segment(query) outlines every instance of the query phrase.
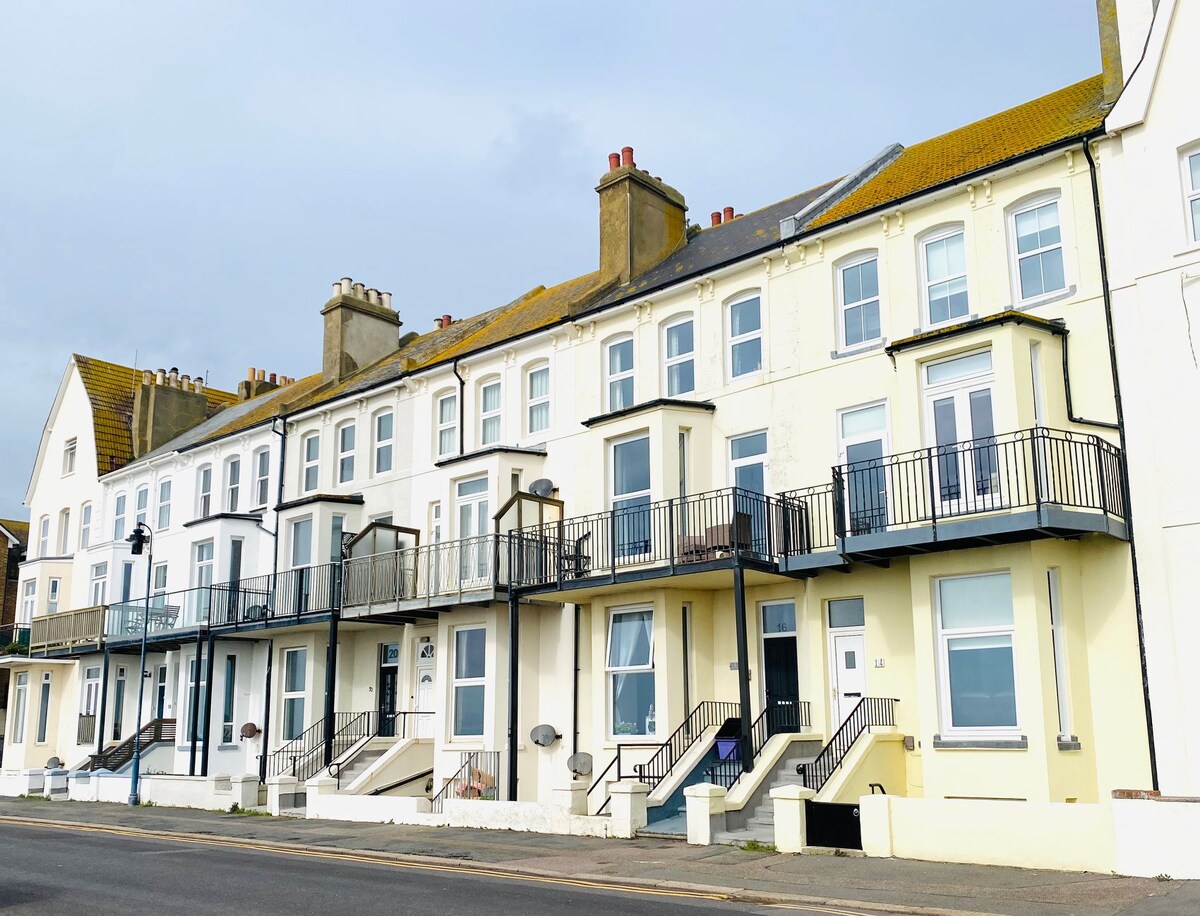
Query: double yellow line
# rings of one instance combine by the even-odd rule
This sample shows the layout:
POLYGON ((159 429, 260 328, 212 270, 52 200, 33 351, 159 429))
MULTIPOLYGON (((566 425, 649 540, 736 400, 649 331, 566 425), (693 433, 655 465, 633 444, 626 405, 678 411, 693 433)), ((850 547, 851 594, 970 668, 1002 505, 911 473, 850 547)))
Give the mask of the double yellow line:
POLYGON ((525 874, 482 866, 459 866, 428 862, 403 861, 363 854, 316 850, 266 844, 232 838, 207 838, 134 828, 56 822, 0 815, 0 823, 22 826, 78 832, 95 833, 141 839, 159 839, 175 843, 243 849, 297 857, 332 860, 422 871, 455 873, 534 883, 614 891, 640 895, 721 901, 731 899, 729 895, 644 887, 572 878, 525 874))

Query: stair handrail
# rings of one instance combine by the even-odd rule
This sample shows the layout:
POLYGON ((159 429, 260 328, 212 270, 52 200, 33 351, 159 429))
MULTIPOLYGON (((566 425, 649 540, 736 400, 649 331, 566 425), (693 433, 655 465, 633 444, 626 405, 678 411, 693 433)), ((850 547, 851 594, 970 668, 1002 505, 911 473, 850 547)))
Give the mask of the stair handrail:
POLYGON ((740 714, 740 703, 734 702, 705 700, 699 703, 672 734, 663 743, 660 748, 647 762, 634 765, 635 774, 653 790, 670 772, 678 761, 708 727, 723 725, 729 718, 737 718, 740 714))
MULTIPOLYGON (((772 729, 772 714, 781 709, 796 709, 796 721, 788 724, 799 728, 811 726, 809 701, 783 701, 773 700, 766 704, 761 712, 751 725, 751 759, 757 759, 769 739, 777 732, 772 729)), ((744 762, 739 758, 719 761, 706 769, 706 774, 710 782, 721 785, 729 790, 747 772, 744 762)))
MULTIPOLYGON (((132 759, 135 739, 136 735, 131 735, 119 743, 90 756, 89 772, 102 769, 114 770, 132 759)), ((174 740, 176 719, 159 718, 146 723, 139 732, 143 749, 166 740, 174 740)))
POLYGON ((873 727, 895 726, 894 706, 899 701, 893 698, 863 697, 815 759, 810 763, 799 763, 795 771, 802 777, 805 786, 819 792, 842 762, 861 734, 873 727))

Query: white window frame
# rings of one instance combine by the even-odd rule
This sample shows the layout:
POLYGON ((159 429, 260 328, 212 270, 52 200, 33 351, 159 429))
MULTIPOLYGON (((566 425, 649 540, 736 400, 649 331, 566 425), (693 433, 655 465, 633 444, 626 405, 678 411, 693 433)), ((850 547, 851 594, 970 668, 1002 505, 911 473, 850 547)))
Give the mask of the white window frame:
POLYGON ((725 304, 724 313, 726 345, 726 376, 729 381, 751 378, 761 375, 765 371, 766 351, 764 328, 765 311, 762 292, 757 290, 741 294, 728 300, 725 304), (733 336, 732 317, 734 307, 758 299, 759 320, 757 329, 733 336), (759 340, 760 361, 757 369, 734 375, 734 348, 740 345, 753 342, 759 340))
POLYGON ((59 609, 59 605, 61 594, 61 586, 62 580, 58 577, 52 577, 48 579, 47 600, 47 613, 57 613, 59 609))
POLYGON ((1180 165, 1184 206, 1185 228, 1188 248, 1200 245, 1200 216, 1193 208, 1199 205, 1195 202, 1200 201, 1200 180, 1193 182, 1191 173, 1190 162, 1191 157, 1200 158, 1200 144, 1193 144, 1180 151, 1180 165))
POLYGON ((965 234, 965 227, 963 223, 950 223, 932 229, 918 237, 918 254, 923 327, 928 328, 944 327, 968 320, 971 314, 972 297, 969 270, 966 263, 967 253, 965 234), (932 284, 949 282, 961 278, 967 285, 967 312, 961 316, 950 315, 946 320, 935 322, 931 313, 930 288, 932 284), (956 236, 962 236, 964 265, 962 274, 956 274, 933 280, 928 275, 928 246, 956 236))
POLYGON ((351 420, 339 424, 335 430, 335 444, 337 451, 336 468, 337 484, 351 483, 354 479, 355 472, 357 437, 357 426, 355 421, 351 420))
POLYGON ((212 514, 212 464, 204 464, 197 470, 197 518, 206 518, 212 514))
POLYGON ((89 500, 81 504, 80 515, 80 526, 78 538, 78 545, 80 550, 84 550, 90 547, 90 543, 92 524, 93 505, 89 500))
POLYGON ((77 438, 73 437, 66 441, 63 452, 63 457, 62 476, 65 477, 75 474, 77 455, 77 438))
POLYGON ((379 411, 372 416, 373 456, 373 473, 377 475, 390 473, 394 470, 395 446, 395 411, 388 409, 379 411), (388 419, 391 427, 386 437, 382 436, 380 432, 380 425, 384 418, 388 419), (386 463, 380 459, 386 455, 386 463))
MULTIPOLYGON (((605 716, 608 739, 615 742, 626 741, 636 741, 657 735, 657 727, 649 731, 642 722, 643 731, 622 734, 615 733, 613 717, 614 683, 614 675, 642 673, 649 673, 655 676, 655 693, 656 697, 658 684, 655 668, 655 610, 653 605, 633 605, 609 608, 604 651, 606 699, 606 711, 605 716), (615 666, 610 664, 612 645, 613 625, 617 616, 645 612, 650 613, 650 640, 647 665, 615 666)), ((651 715, 656 718, 656 703, 651 703, 651 715)))
POLYGON ((1050 566, 1047 570, 1047 596, 1050 614, 1051 642, 1054 664, 1056 692, 1056 704, 1058 716, 1058 737, 1060 741, 1068 742, 1077 740, 1073 732, 1066 630, 1062 618, 1061 577, 1059 568, 1050 566))
POLYGON ((49 556, 50 542, 50 519, 49 515, 44 515, 39 519, 38 540, 38 557, 44 557, 49 556))
POLYGON ((17 622, 24 625, 29 625, 36 609, 37 579, 26 579, 22 584, 22 594, 21 617, 17 622))
POLYGON ((113 535, 112 539, 115 543, 121 541, 126 537, 127 503, 127 493, 123 492, 118 492, 114 497, 113 535))
POLYGON ((90 606, 94 607, 106 605, 107 595, 108 562, 104 562, 91 565, 90 569, 89 586, 90 606))
POLYGON ((184 740, 190 741, 194 732, 197 743, 203 744, 207 737, 201 720, 203 716, 209 686, 206 680, 207 670, 198 653, 188 659, 186 666, 186 691, 184 703, 184 740), (192 699, 199 683, 198 701, 196 705, 196 719, 192 720, 192 699))
POLYGON ((942 604, 940 582, 952 579, 969 579, 1000 575, 1008 576, 1011 590, 1012 576, 1009 570, 993 570, 953 576, 941 576, 933 579, 934 623, 936 636, 939 707, 942 737, 965 738, 970 737, 1012 739, 1020 737, 1022 732, 1020 698, 1021 698, 1017 659, 1015 594, 1013 598, 1013 622, 1006 626, 981 626, 946 630, 942 624, 942 604), (954 726, 952 717, 948 642, 953 639, 974 638, 980 637, 1008 637, 1012 648, 1014 699, 1016 724, 1012 726, 954 726))
POLYGON ((58 540, 57 547, 59 556, 68 556, 70 546, 71 520, 71 513, 69 507, 65 507, 60 510, 58 522, 58 540))
POLYGON ((450 661, 451 691, 451 703, 449 729, 452 739, 467 740, 478 740, 483 738, 487 731, 487 640, 485 623, 452 628, 450 635, 452 654, 450 661), (484 631, 484 671, 481 677, 457 677, 458 634, 475 630, 484 631), (483 709, 484 719, 481 734, 462 734, 456 731, 458 696, 460 688, 482 687, 484 691, 483 709))
POLYGON ((28 711, 28 684, 29 672, 15 672, 12 700, 12 713, 13 733, 12 744, 23 744, 25 740, 27 709, 28 711))
POLYGON ((320 433, 315 431, 303 435, 301 442, 301 492, 306 493, 314 492, 319 489, 320 433), (315 443, 315 446, 310 448, 310 443, 315 443))
POLYGON ((255 451, 253 456, 255 477, 254 484, 254 508, 266 507, 269 501, 270 461, 270 448, 262 448, 255 451))
POLYGON ((283 649, 282 665, 283 671, 281 698, 281 730, 284 740, 291 740, 304 732, 307 725, 307 710, 308 658, 308 651, 307 647, 302 646, 283 649), (302 652, 302 663, 299 668, 303 676, 303 682, 298 689, 289 690, 287 678, 289 668, 288 661, 289 655, 302 652), (289 701, 299 703, 300 713, 300 726, 297 735, 288 736, 285 729, 288 723, 287 709, 289 701))
POLYGON ((870 348, 885 339, 883 299, 884 279, 880 254, 875 248, 854 253, 835 264, 836 301, 837 305, 836 332, 839 352, 853 352, 870 348), (846 270, 860 266, 871 261, 876 261, 877 287, 877 294, 874 298, 878 309, 879 325, 879 333, 877 337, 863 340, 852 344, 846 341, 846 310, 871 302, 872 298, 863 298, 848 303, 845 298, 844 274, 846 270))
POLYGON ((225 508, 227 512, 234 513, 239 512, 240 502, 241 480, 241 455, 235 455, 226 460, 225 467, 225 508))
POLYGON ((697 389, 696 354, 696 344, 697 332, 695 314, 690 312, 672 318, 662 324, 661 336, 662 356, 662 390, 665 397, 671 398, 695 393, 697 389), (673 329, 690 323, 692 334, 692 348, 673 357, 669 356, 669 332, 673 329), (687 363, 692 363, 692 387, 686 390, 682 389, 676 392, 671 392, 670 377, 671 369, 687 363))
POLYGON ((1061 192, 1056 189, 1039 193, 1025 198, 1010 206, 1006 212, 1006 230, 1008 235, 1010 278, 1012 285, 1013 301, 1023 307, 1062 296, 1070 290, 1071 280, 1066 255, 1069 240, 1067 222, 1064 218, 1061 192), (1059 243, 1022 254, 1018 252, 1016 223, 1017 216, 1050 204, 1055 203, 1059 222, 1059 243), (1055 247, 1059 249, 1063 271, 1063 286, 1059 289, 1049 291, 1027 298, 1023 296, 1020 274, 1020 263, 1022 259, 1052 251, 1055 247))
POLYGON ((603 366, 605 383, 604 392, 604 402, 607 411, 630 408, 636 404, 636 373, 637 358, 633 335, 627 333, 616 336, 605 343, 603 350, 603 366), (625 370, 611 371, 611 353, 616 347, 629 343, 631 356, 629 369, 625 370), (614 385, 620 385, 628 380, 630 384, 629 403, 615 406, 613 396, 614 385))
POLYGON ((149 510, 149 484, 144 484, 135 490, 135 528, 137 524, 148 524, 149 510))
MULTIPOLYGON (((608 441, 608 466, 606 474, 606 484, 608 499, 608 512, 617 512, 616 501, 626 501, 645 497, 649 506, 653 504, 654 477, 653 452, 650 430, 642 429, 637 432, 608 441), (618 494, 615 493, 617 471, 616 458, 618 447, 645 439, 647 443, 647 449, 650 455, 649 484, 645 489, 618 494)), ((646 558, 653 551, 653 525, 648 512, 645 523, 649 545, 646 551, 620 553, 620 559, 625 562, 636 562, 639 557, 646 558)), ((618 544, 618 552, 625 546, 618 544)))
POLYGON ((52 675, 47 671, 42 674, 39 691, 34 745, 44 745, 48 744, 49 734, 50 707, 52 700, 52 675))
POLYGON ((543 361, 527 367, 525 374, 526 410, 526 433, 532 435, 549 431, 552 420, 552 405, 551 389, 552 379, 549 361, 543 361), (545 394, 535 396, 532 392, 533 375, 544 372, 546 377, 546 389, 545 394), (535 426, 534 419, 535 409, 545 406, 545 421, 543 425, 535 426))
POLYGON ((225 657, 222 714, 222 727, 221 744, 232 745, 234 738, 234 723, 236 715, 237 703, 236 689, 237 683, 237 655, 230 653, 225 657))
POLYGON ((438 458, 443 458, 454 455, 457 449, 459 433, 458 428, 458 393, 454 391, 448 391, 437 395, 434 400, 434 450, 438 458), (451 404, 448 420, 442 420, 443 404, 451 404), (446 447, 442 448, 445 440, 446 447))
POLYGON ((156 530, 160 531, 168 529, 170 525, 172 490, 172 480, 169 478, 158 481, 158 502, 156 516, 156 530))
POLYGON ((481 381, 478 388, 479 422, 479 446, 484 447, 498 445, 502 441, 503 433, 502 423, 503 389, 501 380, 499 376, 490 376, 481 381), (485 410, 486 391, 493 388, 497 390, 497 406, 491 410, 485 410), (490 439, 487 432, 490 423, 494 431, 490 439))

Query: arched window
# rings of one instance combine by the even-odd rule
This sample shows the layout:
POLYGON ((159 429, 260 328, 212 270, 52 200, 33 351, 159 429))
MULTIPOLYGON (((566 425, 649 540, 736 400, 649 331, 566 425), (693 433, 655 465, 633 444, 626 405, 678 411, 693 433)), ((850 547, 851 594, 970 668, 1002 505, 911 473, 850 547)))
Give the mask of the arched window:
POLYGON ((319 481, 320 433, 313 432, 302 438, 302 456, 303 460, 302 473, 302 488, 305 493, 313 492, 317 489, 319 481))
POLYGON ((201 466, 197 472, 197 518, 204 518, 212 514, 212 466, 207 464, 201 466))
POLYGON ((926 325, 931 327, 966 318, 970 312, 969 301, 963 224, 958 223, 936 228, 919 237, 921 284, 921 294, 926 325))
POLYGON ((757 291, 739 295, 726 304, 726 328, 728 344, 727 362, 730 380, 762 372, 763 366, 763 322, 761 294, 757 291))
POLYGON ((497 445, 501 441, 502 399, 501 381, 499 377, 491 377, 481 382, 479 389, 479 442, 481 446, 497 445))
POLYGON ((239 511, 241 486, 240 481, 240 456, 233 456, 226 461, 225 470, 225 482, 226 496, 225 503, 226 511, 233 513, 239 511))
POLYGON ((632 335, 625 334, 611 340, 605 346, 606 407, 608 411, 614 411, 633 406, 635 393, 634 380, 634 345, 632 335))
POLYGON ((881 338, 879 266, 877 250, 870 250, 853 255, 837 264, 838 333, 840 349, 853 349, 871 344, 881 338))
POLYGON ((391 472, 393 465, 394 415, 391 410, 385 410, 376 414, 373 421, 374 441, 374 474, 381 474, 391 472))
POLYGON ((551 393, 550 365, 546 362, 541 362, 528 368, 526 374, 526 429, 529 435, 547 431, 550 427, 551 393))
POLYGON ((663 336, 663 389, 668 397, 675 397, 695 392, 696 387, 695 380, 695 341, 694 318, 690 313, 685 315, 677 316, 664 323, 662 332, 663 336))
POLYGON ((337 480, 339 484, 350 482, 354 479, 355 471, 356 436, 356 426, 354 421, 347 421, 337 427, 336 438, 338 454, 337 459, 337 480))

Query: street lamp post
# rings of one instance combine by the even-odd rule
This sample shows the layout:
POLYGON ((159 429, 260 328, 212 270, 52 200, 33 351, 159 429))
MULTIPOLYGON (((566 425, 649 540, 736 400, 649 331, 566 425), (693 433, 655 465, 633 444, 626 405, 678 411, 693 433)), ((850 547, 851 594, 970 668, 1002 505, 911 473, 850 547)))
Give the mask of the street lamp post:
POLYGON ((131 555, 141 555, 147 547, 147 568, 144 611, 142 626, 139 669, 142 674, 139 683, 133 758, 132 763, 130 791, 128 802, 131 806, 139 805, 139 789, 141 746, 141 735, 145 681, 149 675, 146 669, 146 661, 148 626, 150 610, 150 597, 153 562, 153 540, 152 531, 146 523, 138 522, 127 540, 131 545, 131 555))

